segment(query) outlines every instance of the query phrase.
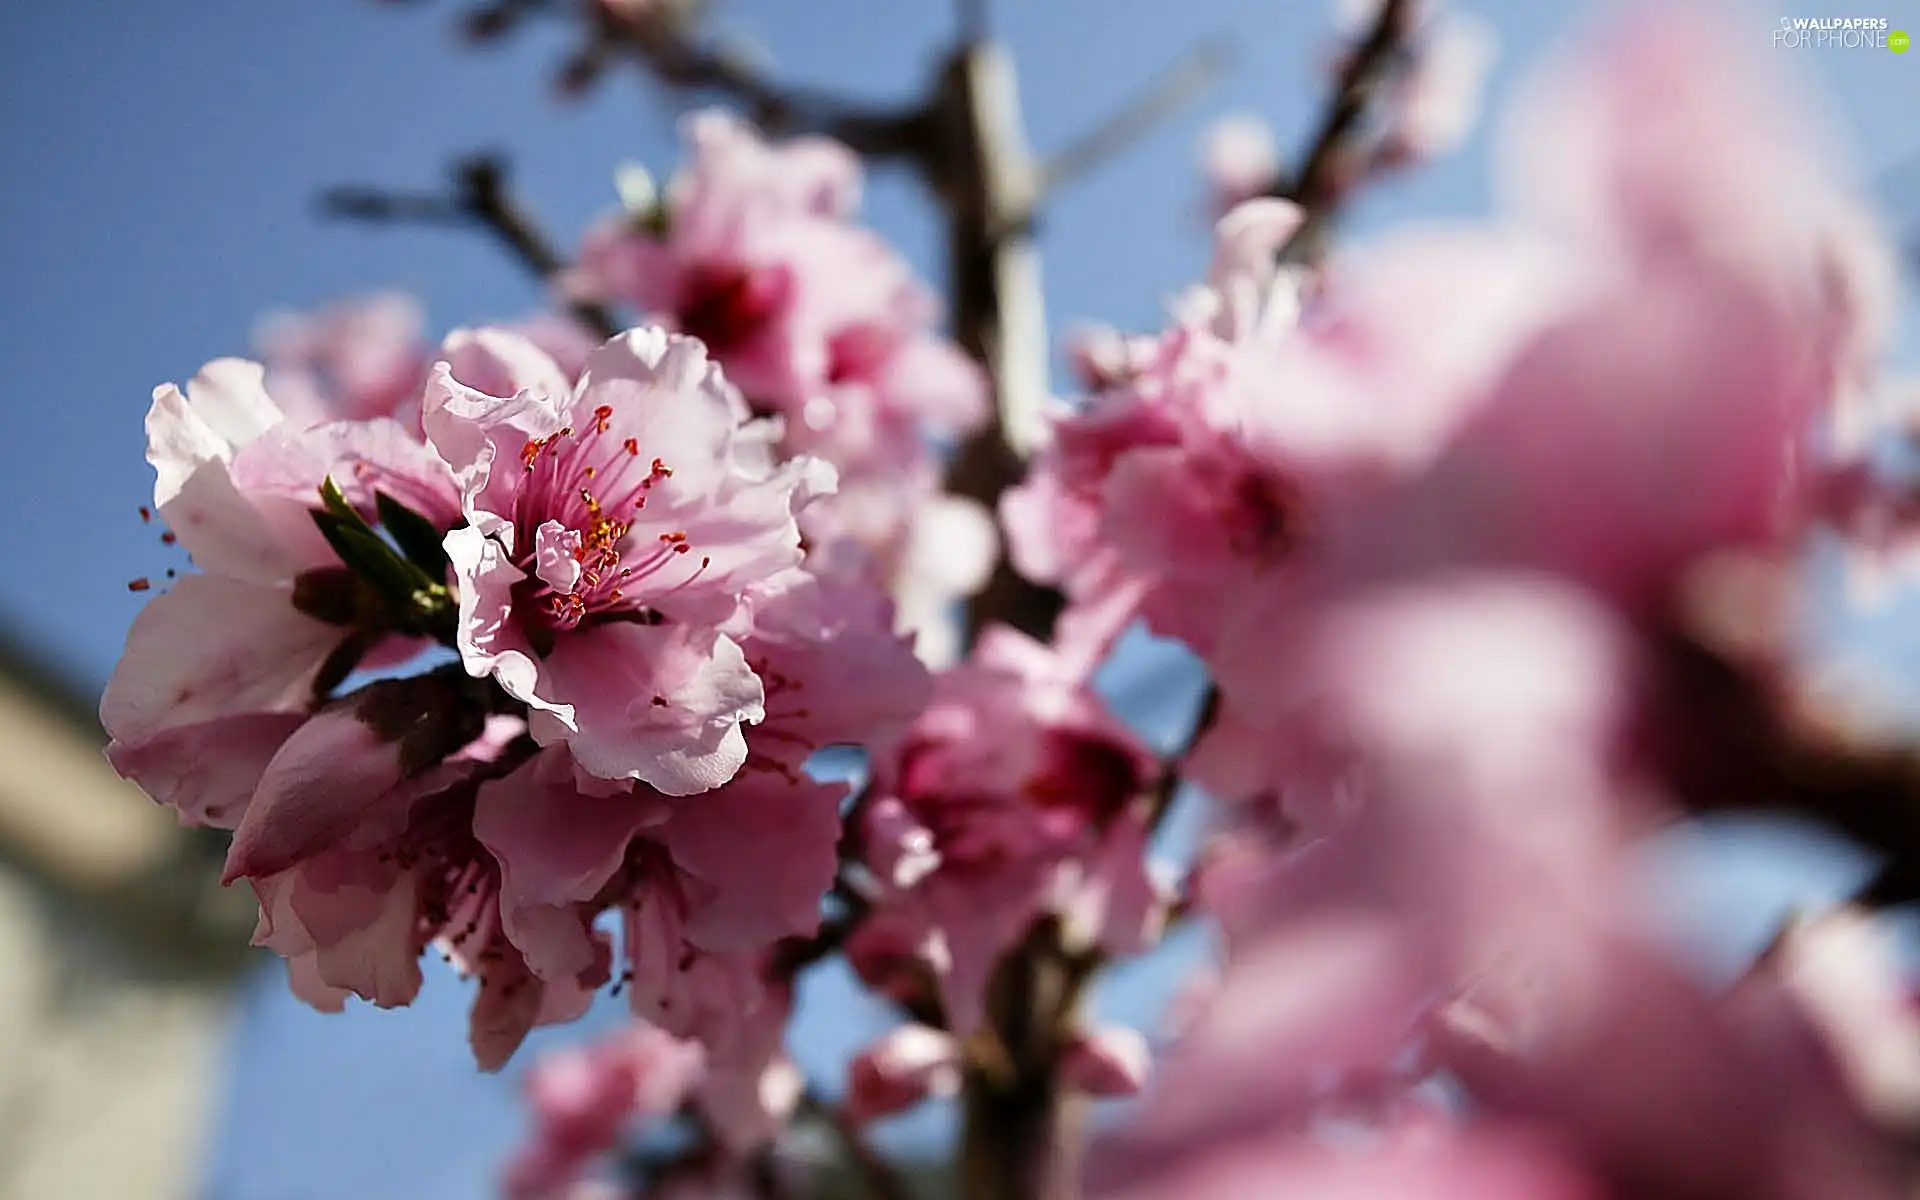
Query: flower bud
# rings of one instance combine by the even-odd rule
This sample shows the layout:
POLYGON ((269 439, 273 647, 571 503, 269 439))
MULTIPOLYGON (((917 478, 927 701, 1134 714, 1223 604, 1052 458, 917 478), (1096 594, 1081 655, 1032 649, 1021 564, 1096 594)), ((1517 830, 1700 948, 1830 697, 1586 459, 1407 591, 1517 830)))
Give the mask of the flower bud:
POLYGON ((1106 1026, 1077 1035, 1064 1054, 1060 1066, 1060 1077, 1067 1084, 1089 1095, 1100 1097, 1125 1097, 1137 1094, 1144 1085, 1151 1063, 1151 1051, 1145 1039, 1136 1029, 1120 1026, 1106 1026))
POLYGON ((948 1034, 920 1025, 904 1025, 887 1034, 856 1057, 849 1068, 846 1108, 851 1119, 862 1122, 902 1112, 931 1096, 948 1096, 957 1091, 960 1083, 960 1056, 958 1043, 948 1034))

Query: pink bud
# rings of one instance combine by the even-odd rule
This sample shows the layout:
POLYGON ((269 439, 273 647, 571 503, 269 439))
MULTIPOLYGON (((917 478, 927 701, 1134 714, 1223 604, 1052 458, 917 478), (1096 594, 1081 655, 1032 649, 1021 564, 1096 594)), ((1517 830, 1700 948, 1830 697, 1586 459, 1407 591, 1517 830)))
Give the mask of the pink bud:
POLYGON ((897 798, 885 797, 869 805, 865 813, 864 828, 868 866, 895 888, 910 888, 935 870, 940 865, 940 855, 934 847, 933 834, 911 814, 897 798))
POLYGON ((846 1108, 851 1119, 862 1122, 902 1112, 931 1096, 952 1095, 960 1084, 959 1045, 950 1035, 921 1025, 904 1025, 887 1034, 856 1057, 849 1068, 846 1108))
POLYGON ((361 820, 369 807, 403 779, 399 745, 382 737, 349 708, 338 708, 318 713, 287 740, 268 765, 229 848, 225 882, 244 876, 261 877, 281 871, 340 837, 361 820))
POLYGON ((458 672, 436 672, 406 679, 378 681, 322 709, 287 739, 266 767, 236 831, 227 859, 225 880, 272 875, 333 844, 351 832, 367 838, 370 823, 383 817, 405 823, 406 805, 396 786, 445 760, 486 731, 485 715, 472 703, 471 684, 458 672))
POLYGON ((1218 120, 1204 133, 1200 150, 1201 167, 1211 189, 1215 214, 1220 214, 1247 200, 1263 195, 1273 188, 1280 175, 1279 153, 1272 131, 1260 116, 1248 113, 1237 113, 1218 120))
POLYGON ((1120 1026, 1106 1026, 1078 1035, 1061 1059, 1060 1077, 1069 1085, 1089 1095, 1103 1097, 1122 1097, 1136 1095, 1144 1085, 1151 1064, 1151 1052, 1146 1040, 1136 1029, 1120 1026))

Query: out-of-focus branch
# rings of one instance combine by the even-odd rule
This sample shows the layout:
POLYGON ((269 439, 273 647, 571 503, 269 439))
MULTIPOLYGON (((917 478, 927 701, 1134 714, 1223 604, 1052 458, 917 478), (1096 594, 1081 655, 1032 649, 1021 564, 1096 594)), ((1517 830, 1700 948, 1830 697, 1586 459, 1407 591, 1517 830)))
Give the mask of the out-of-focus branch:
MULTIPOLYGON (((452 170, 450 191, 442 193, 407 193, 360 185, 336 187, 323 195, 321 203, 324 214, 373 223, 418 223, 479 228, 489 233, 540 282, 552 284, 567 265, 550 240, 509 191, 506 164, 494 155, 473 155, 458 161, 452 170)), ((604 305, 576 299, 567 305, 575 318, 604 337, 613 337, 621 325, 604 305)))
POLYGON ((1042 191, 1048 193, 1078 180, 1127 149, 1218 79, 1230 66, 1234 56, 1232 43, 1219 38, 1198 44, 1113 113, 1047 160, 1042 169, 1042 191))
POLYGON ((1384 0, 1368 33, 1353 47, 1341 71, 1335 95, 1314 136, 1299 170, 1276 184, 1275 194, 1302 205, 1307 219, 1280 253, 1288 261, 1303 261, 1317 257, 1325 237, 1325 228, 1336 206, 1360 170, 1364 160, 1363 121, 1381 90, 1403 64, 1415 17, 1411 0, 1384 0))
POLYGON ((635 40, 626 43, 637 51, 663 82, 690 89, 721 92, 742 106, 760 127, 777 134, 815 133, 832 138, 867 156, 900 157, 913 151, 920 114, 858 105, 815 90, 776 84, 761 76, 745 56, 721 46, 705 50, 680 41, 664 44, 635 40))
POLYGON ((913 1193, 893 1166, 871 1146, 860 1127, 843 1108, 828 1101, 810 1087, 802 1094, 800 1110, 818 1119, 835 1133, 849 1162, 871 1200, 912 1200, 913 1193))
POLYGON ((869 157, 903 157, 913 155, 922 143, 923 114, 918 108, 871 105, 822 90, 794 85, 767 78, 747 54, 721 43, 702 44, 691 34, 691 19, 656 20, 627 18, 606 7, 600 8, 596 44, 634 60, 665 86, 720 95, 740 106, 763 130, 776 135, 816 134, 832 138, 869 157))
MULTIPOLYGON (((948 469, 948 489, 992 507, 1025 473, 1025 460, 1044 436, 1048 381, 1044 298, 1031 225, 1041 193, 1039 168, 1027 144, 1011 61, 999 46, 985 43, 961 46, 948 61, 940 82, 933 142, 922 164, 946 211, 951 322, 955 341, 984 367, 993 388, 996 420, 964 444, 948 469)), ((1003 553, 987 586, 967 607, 968 636, 991 624, 1005 623, 1046 641, 1063 603, 1058 593, 1020 578, 1003 553)))
POLYGON ((1219 713, 1221 696, 1217 683, 1209 682, 1197 712, 1193 726, 1179 749, 1162 765, 1162 772, 1150 797, 1147 817, 1149 831, 1157 831, 1169 812, 1182 780, 1180 769, 1186 757, 1213 725, 1219 713))
POLYGON ((1795 715, 1766 677, 1685 635, 1674 632, 1664 639, 1660 661, 1658 707, 1649 716, 1647 738, 1686 808, 1695 813, 1717 812, 1800 817, 1827 826, 1884 857, 1881 869, 1857 899, 1874 907, 1920 902, 1920 756, 1908 745, 1851 744, 1843 733, 1815 728, 1795 715))
POLYGON ((860 891, 849 884, 843 874, 836 882, 832 893, 840 905, 840 912, 822 924, 818 932, 811 937, 789 941, 777 952, 777 969, 781 974, 792 975, 838 952, 845 944, 872 909, 872 902, 860 891))

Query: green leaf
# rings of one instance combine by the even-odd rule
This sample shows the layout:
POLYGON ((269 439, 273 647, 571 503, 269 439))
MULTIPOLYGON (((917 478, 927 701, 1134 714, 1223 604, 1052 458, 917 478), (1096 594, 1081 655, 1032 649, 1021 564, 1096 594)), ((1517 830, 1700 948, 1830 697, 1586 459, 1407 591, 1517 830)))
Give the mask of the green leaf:
POLYGON ((456 610, 452 596, 445 584, 446 563, 438 530, 424 517, 384 495, 376 495, 376 508, 393 541, 389 543, 347 500, 329 477, 319 490, 324 509, 310 510, 310 516, 343 565, 377 592, 384 615, 374 618, 376 624, 394 631, 451 643, 456 610))
POLYGON ((345 523, 371 532, 372 528, 355 508, 349 503, 329 475, 321 483, 319 491, 325 510, 345 523))
POLYGON ((384 493, 376 492, 376 507, 381 524, 406 557, 435 582, 444 581, 447 561, 443 547, 443 534, 431 520, 384 493))
POLYGON ((422 590, 432 583, 412 564, 401 558, 394 548, 363 522, 349 523, 332 513, 315 511, 312 518, 343 564, 374 585, 390 600, 405 602, 415 591, 422 590))

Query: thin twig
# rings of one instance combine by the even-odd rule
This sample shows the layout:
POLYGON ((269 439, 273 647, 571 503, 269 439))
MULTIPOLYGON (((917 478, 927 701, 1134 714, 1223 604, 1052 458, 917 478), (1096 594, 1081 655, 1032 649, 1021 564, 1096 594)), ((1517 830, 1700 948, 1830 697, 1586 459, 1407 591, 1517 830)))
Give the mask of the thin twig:
MULTIPOLYGON (((501 160, 491 155, 473 155, 458 162, 452 170, 452 187, 449 193, 405 193, 357 185, 334 188, 322 196, 322 211, 328 215, 376 223, 407 223, 478 227, 488 232, 542 284, 552 284, 567 265, 550 240, 508 191, 506 168, 501 160)), ((607 306, 584 300, 571 300, 567 306, 576 319, 603 337, 613 337, 622 327, 607 306)))
POLYGON ((449 197, 440 193, 401 193, 360 185, 343 185, 331 189, 322 195, 321 205, 324 215, 373 223, 398 222, 455 226, 469 224, 473 217, 449 197))
POLYGON ((1326 112, 1298 172, 1277 182, 1274 193, 1302 205, 1307 219, 1281 252, 1283 258, 1294 261, 1313 256, 1332 212, 1356 169, 1357 144, 1363 120, 1381 87, 1404 59, 1414 15, 1410 0, 1384 0, 1369 33, 1353 49, 1342 71, 1332 104, 1326 112))
MULTIPOLYGON (((473 156, 463 161, 455 170, 462 204, 472 216, 495 235, 542 283, 553 283, 566 264, 530 216, 513 198, 507 187, 505 166, 493 156, 473 156)), ((612 338, 622 327, 605 305, 578 299, 567 302, 574 317, 602 336, 612 338)))
POLYGON ((1041 170, 1042 191, 1047 193, 1081 178, 1135 144, 1155 126, 1172 115, 1227 71, 1234 57, 1234 46, 1224 39, 1213 39, 1195 46, 1108 117, 1046 160, 1041 170))
POLYGON ((832 894, 840 900, 841 914, 823 924, 813 937, 786 942, 777 954, 777 970, 784 975, 793 975, 841 950, 872 909, 871 900, 847 882, 844 873, 835 883, 832 894))
POLYGON ((1179 768, 1184 760, 1212 726, 1217 718, 1221 702, 1221 694, 1217 683, 1210 682, 1204 695, 1193 725, 1181 748, 1170 756, 1165 764, 1150 800, 1147 816, 1149 834, 1157 832, 1169 812, 1182 780, 1179 768))
POLYGON ((922 150, 924 116, 919 108, 880 107, 851 100, 825 91, 775 82, 765 77, 746 55, 723 45, 703 46, 677 31, 636 27, 614 23, 603 26, 603 35, 614 46, 645 67, 662 84, 687 90, 722 94, 740 106, 755 123, 771 135, 815 134, 831 138, 868 157, 887 158, 910 156, 922 150))

